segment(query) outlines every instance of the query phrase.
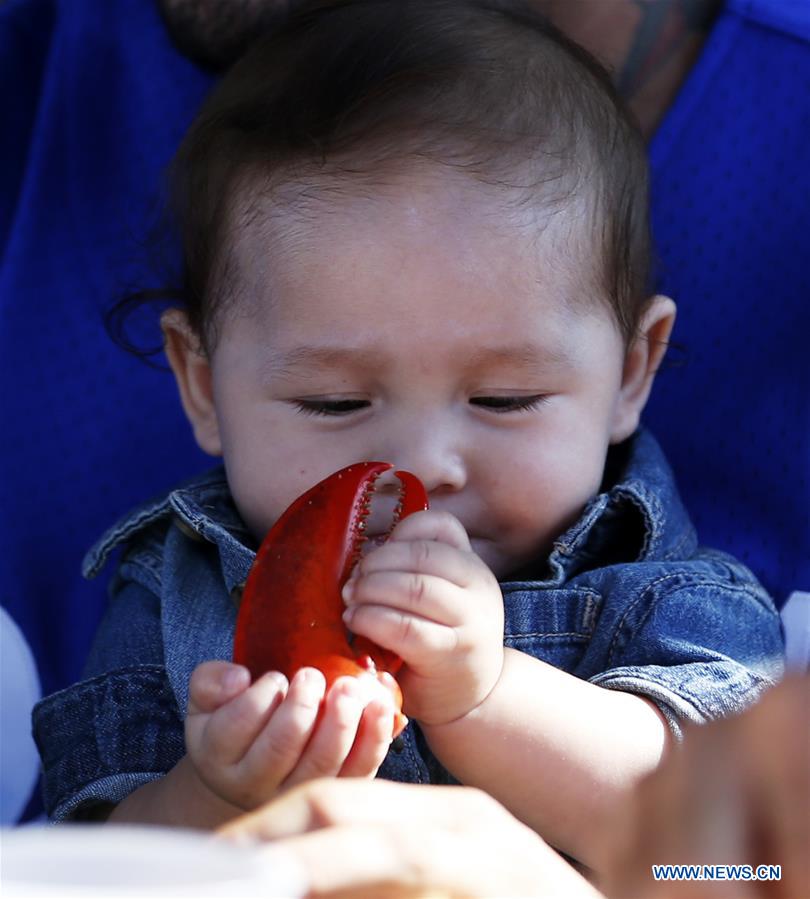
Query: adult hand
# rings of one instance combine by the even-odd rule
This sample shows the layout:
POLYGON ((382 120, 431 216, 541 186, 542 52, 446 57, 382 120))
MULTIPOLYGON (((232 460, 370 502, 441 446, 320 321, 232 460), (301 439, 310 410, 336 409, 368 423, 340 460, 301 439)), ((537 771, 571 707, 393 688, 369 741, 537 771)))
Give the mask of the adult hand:
POLYGON ((574 899, 600 899, 596 890, 538 836, 485 793, 472 788, 402 784, 386 781, 323 779, 302 784, 257 811, 229 823, 219 831, 224 838, 240 841, 273 841, 296 857, 310 880, 310 897, 419 896, 521 896, 525 897, 564 896, 574 899))
POLYGON ((765 897, 776 899, 810 896, 810 676, 789 678, 767 692, 755 706, 738 716, 687 730, 684 744, 638 787, 633 800, 620 809, 611 826, 612 838, 604 845, 606 878, 602 886, 610 896, 657 897, 765 897), (750 865, 755 873, 758 865, 781 865, 781 880, 705 882, 700 880, 655 882, 651 869, 653 864, 750 865))

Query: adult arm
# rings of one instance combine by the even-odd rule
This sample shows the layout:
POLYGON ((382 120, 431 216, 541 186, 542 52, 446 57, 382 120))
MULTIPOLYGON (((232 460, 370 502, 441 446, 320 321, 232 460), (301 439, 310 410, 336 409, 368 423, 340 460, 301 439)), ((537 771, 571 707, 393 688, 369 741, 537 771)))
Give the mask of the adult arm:
MULTIPOLYGON (((646 134, 651 135, 672 101, 696 59, 722 5, 722 0, 529 0, 532 4, 562 30, 592 53, 612 71, 617 88, 628 101, 646 134)), ((180 52, 205 65, 220 69, 233 62, 261 31, 283 21, 289 13, 302 5, 302 0, 240 0, 235 14, 230 5, 208 0, 189 3, 184 0, 160 0, 159 6, 168 31, 180 52)))
POLYGON ((615 84, 636 115, 646 136, 651 135, 669 107, 696 59, 722 5, 722 0, 534 0, 536 7, 546 14, 559 28, 591 52, 613 72, 615 84))

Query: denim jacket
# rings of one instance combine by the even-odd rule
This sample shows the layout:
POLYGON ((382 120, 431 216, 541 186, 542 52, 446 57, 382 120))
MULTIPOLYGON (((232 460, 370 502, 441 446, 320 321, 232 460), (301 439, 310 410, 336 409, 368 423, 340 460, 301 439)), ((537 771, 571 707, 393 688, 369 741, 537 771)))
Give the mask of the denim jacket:
MULTIPOLYGON (((501 583, 505 612, 504 643, 597 685, 643 695, 657 704, 678 738, 682 721, 702 722, 742 710, 781 674, 783 644, 776 608, 749 570, 726 554, 701 547, 677 493, 671 471, 654 437, 641 428, 628 442, 611 450, 604 489, 586 507, 578 522, 557 540, 550 554, 516 580, 501 583)), ((117 803, 138 787, 165 774, 185 753, 183 725, 191 673, 204 660, 231 658, 238 601, 257 548, 234 506, 221 466, 132 512, 110 529, 85 557, 84 574, 93 578, 117 546, 125 550, 110 587, 111 599, 81 682, 44 699, 34 709, 34 730, 43 763, 45 804, 50 816, 56 820, 83 815, 95 803, 117 803)), ((379 774, 390 779, 417 782, 454 782, 432 754, 414 721, 390 750, 379 774)))

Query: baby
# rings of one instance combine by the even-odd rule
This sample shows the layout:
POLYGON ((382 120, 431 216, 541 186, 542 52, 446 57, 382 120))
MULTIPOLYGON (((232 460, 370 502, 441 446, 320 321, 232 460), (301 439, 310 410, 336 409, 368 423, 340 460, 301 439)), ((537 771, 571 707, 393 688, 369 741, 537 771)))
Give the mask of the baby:
MULTIPOLYGON (((325 774, 473 784, 487 790, 554 845, 587 863, 593 860, 595 827, 623 791, 656 766, 682 720, 703 721, 742 709, 780 674, 781 640, 776 609, 746 568, 721 553, 699 547, 661 450, 639 421, 676 317, 673 300, 651 294, 645 146, 599 65, 524 5, 493 0, 351 0, 319 4, 261 41, 230 71, 197 117, 173 164, 175 199, 185 258, 184 306, 162 314, 166 351, 198 444, 225 464, 127 515, 88 555, 85 573, 95 575, 115 545, 127 545, 111 590, 111 602, 81 683, 41 703, 34 714, 51 815, 213 827, 302 780, 325 774), (289 681, 273 671, 251 683, 247 670, 229 663, 241 588, 261 538, 296 497, 335 470, 365 459, 386 460, 419 476, 428 491, 431 508, 400 521, 386 543, 368 548, 344 591, 346 626, 403 657, 400 683, 411 724, 390 750, 393 709, 343 678, 326 694, 321 672, 305 668, 289 681)), ((366 531, 384 534, 398 495, 393 474, 380 482, 366 531)))

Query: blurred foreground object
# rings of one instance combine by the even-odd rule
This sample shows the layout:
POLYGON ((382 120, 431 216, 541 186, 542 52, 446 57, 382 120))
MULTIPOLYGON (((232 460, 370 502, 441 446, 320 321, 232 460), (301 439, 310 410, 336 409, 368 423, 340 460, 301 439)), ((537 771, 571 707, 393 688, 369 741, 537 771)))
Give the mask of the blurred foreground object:
POLYGON ((382 780, 325 779, 304 783, 265 807, 232 822, 220 831, 225 838, 239 842, 278 841, 297 858, 309 876, 309 897, 385 897, 391 899, 406 897, 566 897, 570 899, 599 899, 600 894, 531 829, 517 820, 502 805, 480 790, 465 787, 405 784, 382 780))
POLYGON ((39 758, 31 733, 31 708, 41 697, 40 683, 34 659, 24 635, 6 610, 0 606, 0 702, 2 742, 0 746, 0 824, 4 826, 17 823, 22 815, 38 777, 39 758))
POLYGON ((686 730, 684 743, 636 791, 635 798, 611 823, 612 843, 606 846, 606 893, 616 897, 767 897, 771 899, 795 899, 810 896, 810 675, 789 677, 765 694, 760 702, 742 715, 686 730), (753 882, 654 881, 651 865, 711 865, 781 865, 781 880, 753 882))
POLYGON ((302 875, 291 858, 280 850, 247 848, 227 845, 206 833, 151 827, 100 827, 93 825, 63 825, 57 828, 33 827, 2 831, 3 894, 6 899, 37 896, 46 899, 69 896, 93 897, 194 897, 255 897, 295 899, 304 895, 302 875))

